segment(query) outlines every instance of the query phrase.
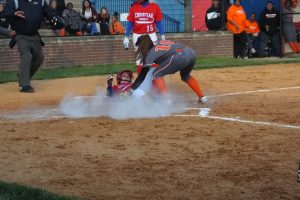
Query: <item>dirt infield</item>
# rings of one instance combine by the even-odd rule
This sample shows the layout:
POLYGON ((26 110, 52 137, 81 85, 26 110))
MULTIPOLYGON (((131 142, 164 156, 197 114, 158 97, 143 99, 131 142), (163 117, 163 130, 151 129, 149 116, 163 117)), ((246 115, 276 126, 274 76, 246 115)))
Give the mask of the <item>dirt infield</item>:
POLYGON ((0 103, 0 180, 22 183, 67 195, 73 195, 89 199, 292 199, 300 199, 300 185, 296 181, 296 174, 300 156, 300 67, 296 64, 279 64, 281 65, 239 68, 216 69, 199 71, 192 73, 198 78, 205 93, 211 97, 211 103, 204 106, 211 109, 208 117, 198 117, 198 111, 193 103, 194 96, 179 79, 176 75, 167 78, 169 87, 187 98, 190 106, 196 109, 173 116, 156 119, 113 120, 106 117, 78 119, 65 118, 36 121, 25 118, 21 120, 5 119, 5 113, 25 109, 56 106, 67 94, 72 93, 76 95, 93 95, 96 87, 104 83, 106 78, 101 76, 38 81, 32 82, 37 92, 33 94, 21 94, 16 92, 17 86, 15 82, 0 85, 1 98, 0 103))

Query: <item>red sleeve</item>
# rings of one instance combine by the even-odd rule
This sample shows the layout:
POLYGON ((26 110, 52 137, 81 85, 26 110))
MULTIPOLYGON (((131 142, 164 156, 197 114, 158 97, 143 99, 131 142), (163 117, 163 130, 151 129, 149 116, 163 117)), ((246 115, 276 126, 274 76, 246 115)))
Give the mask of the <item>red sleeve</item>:
POLYGON ((156 8, 155 17, 155 22, 161 21, 163 19, 163 15, 161 10, 159 6, 156 4, 155 3, 156 8))
POLYGON ((129 16, 128 14, 127 20, 130 22, 135 22, 135 18, 134 14, 135 16, 134 6, 132 6, 129 11, 129 16))
POLYGON ((115 85, 112 87, 113 91, 113 92, 118 93, 119 93, 119 87, 116 85, 115 85))

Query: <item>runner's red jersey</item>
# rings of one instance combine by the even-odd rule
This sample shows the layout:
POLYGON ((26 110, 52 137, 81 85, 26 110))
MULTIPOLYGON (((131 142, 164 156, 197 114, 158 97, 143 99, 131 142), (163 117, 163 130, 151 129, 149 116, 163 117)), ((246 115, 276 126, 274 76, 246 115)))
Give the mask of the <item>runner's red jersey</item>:
POLYGON ((133 33, 140 34, 148 34, 156 32, 156 22, 160 21, 164 18, 163 17, 160 7, 155 3, 150 3, 145 7, 141 4, 134 4, 131 8, 129 12, 128 21, 134 23, 133 32, 133 33))
POLYGON ((113 86, 113 90, 115 94, 118 94, 129 91, 131 89, 131 85, 133 84, 129 83, 125 83, 127 82, 116 85, 113 86))

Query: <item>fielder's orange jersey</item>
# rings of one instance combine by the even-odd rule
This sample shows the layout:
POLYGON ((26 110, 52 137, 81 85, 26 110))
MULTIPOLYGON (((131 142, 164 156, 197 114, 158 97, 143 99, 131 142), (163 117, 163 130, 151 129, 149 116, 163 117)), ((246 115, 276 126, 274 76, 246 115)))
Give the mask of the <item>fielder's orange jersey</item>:
POLYGON ((149 4, 145 6, 141 4, 135 4, 131 7, 128 18, 127 18, 129 22, 134 22, 133 33, 140 34, 148 34, 156 32, 156 22, 162 21, 163 17, 160 7, 157 4, 153 3, 149 3, 149 4))
POLYGON ((242 6, 239 6, 231 5, 227 12, 227 29, 233 33, 236 34, 240 33, 244 31, 245 31, 245 29, 246 15, 244 10, 242 6), (233 20, 238 27, 237 29, 231 22, 233 20))
POLYGON ((260 31, 260 29, 258 23, 255 21, 252 22, 248 20, 246 20, 246 24, 245 26, 246 30, 245 28, 246 33, 252 34, 259 33, 260 31))

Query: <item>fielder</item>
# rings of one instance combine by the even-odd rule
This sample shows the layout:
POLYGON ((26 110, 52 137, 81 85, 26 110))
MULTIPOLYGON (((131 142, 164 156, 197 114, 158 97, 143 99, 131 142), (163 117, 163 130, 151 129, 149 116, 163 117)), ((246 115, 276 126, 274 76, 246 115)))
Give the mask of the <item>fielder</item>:
MULTIPOLYGON (((154 44, 149 35, 144 35, 139 37, 135 45, 139 48, 136 53, 138 59, 142 59, 141 60, 143 64, 141 72, 131 87, 134 95, 137 90, 141 90, 140 86, 145 79, 150 68, 155 68, 152 76, 152 80, 155 87, 160 95, 165 95, 167 91, 165 82, 163 77, 168 74, 173 74, 179 71, 182 81, 186 82, 189 86, 197 95, 199 99, 197 103, 207 103, 207 99, 204 95, 194 77, 190 75, 190 74, 194 67, 196 62, 196 56, 194 51, 190 48, 182 44, 176 43, 172 41, 164 40, 159 41, 157 44, 154 44)), ((142 91, 138 93, 144 93, 142 91)))
MULTIPOLYGON (((160 7, 155 3, 150 3, 149 0, 136 0, 135 2, 130 9, 128 18, 127 19, 129 22, 126 29, 125 36, 123 43, 126 49, 128 49, 129 45, 129 36, 132 30, 133 34, 133 45, 135 49, 136 50, 137 50, 137 46, 135 45, 139 37, 142 35, 148 34, 153 42, 157 42, 156 28, 158 29, 161 35, 161 39, 165 41, 163 22, 162 24, 163 16, 160 7)), ((138 67, 141 63, 137 58, 137 62, 136 63, 138 67)))

